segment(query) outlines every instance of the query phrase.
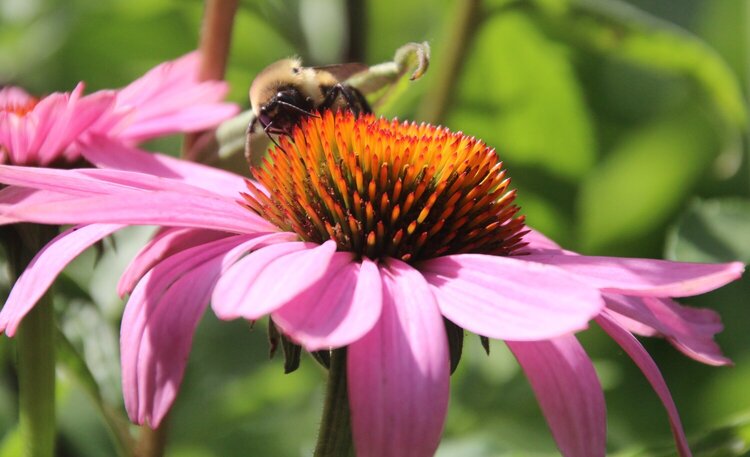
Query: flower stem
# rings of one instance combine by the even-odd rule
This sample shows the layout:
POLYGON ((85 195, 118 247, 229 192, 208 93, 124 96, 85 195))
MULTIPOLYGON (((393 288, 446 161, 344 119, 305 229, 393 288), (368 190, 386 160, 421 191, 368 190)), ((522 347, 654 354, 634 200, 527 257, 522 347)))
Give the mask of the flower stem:
POLYGON ((134 455, 137 457, 159 457, 163 456, 166 448, 167 440, 167 431, 168 427, 167 416, 162 421, 161 425, 155 429, 152 429, 145 425, 140 428, 140 432, 134 455))
POLYGON ((52 457, 54 453, 55 429, 55 359, 54 338, 55 332, 54 315, 51 301, 46 294, 24 319, 18 331, 18 371, 20 412, 19 423, 23 443, 26 447, 26 457, 52 457))
MULTIPOLYGON (((19 429, 24 445, 24 457, 50 457, 54 456, 56 429, 55 402, 55 339, 56 335, 53 305, 47 293, 25 317, 18 330, 17 337, 17 362, 19 389, 19 429)), ((18 224, 3 229, 3 237, 14 280, 21 274, 33 257, 56 233, 56 228, 32 224, 18 224)))
POLYGON ((451 15, 452 19, 448 35, 443 44, 443 54, 439 60, 435 59, 439 67, 430 71, 434 76, 433 85, 424 98, 420 108, 418 118, 423 121, 435 124, 442 123, 450 101, 450 96, 453 94, 462 64, 474 34, 481 4, 481 0, 465 0, 456 2, 456 11, 451 15))
MULTIPOLYGON (((225 73, 231 44, 231 40, 234 18, 237 10, 238 0, 206 0, 199 46, 201 61, 198 78, 202 81, 211 80, 223 80, 225 73)), ((216 159, 212 154, 216 149, 211 142, 213 135, 205 132, 195 132, 186 135, 182 152, 185 159, 198 162, 210 162, 216 159)))
POLYGON ((328 384, 324 404, 324 408, 314 457, 346 457, 355 455, 352 437, 348 396, 347 389, 346 348, 332 350, 330 361, 330 366, 328 374, 328 384))

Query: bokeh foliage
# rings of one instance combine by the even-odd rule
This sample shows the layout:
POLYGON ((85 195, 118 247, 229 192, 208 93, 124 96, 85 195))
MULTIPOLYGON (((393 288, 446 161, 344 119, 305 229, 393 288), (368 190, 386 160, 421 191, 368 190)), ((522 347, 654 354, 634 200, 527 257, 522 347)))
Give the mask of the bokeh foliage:
MULTIPOLYGON (((409 41, 429 41, 432 46, 432 68, 385 115, 438 122, 486 140, 505 160, 529 223, 571 249, 591 254, 660 257, 701 261, 750 260, 750 176, 746 104, 750 78, 750 5, 745 0, 588 0, 441 0, 437 1, 247 0, 240 2, 227 76, 232 88, 230 98, 246 106, 245 92, 255 73, 276 59, 296 53, 312 65, 343 61, 349 38, 345 5, 365 5, 364 45, 358 59, 371 64, 391 59, 395 49, 409 41), (430 104, 444 99, 441 109, 430 104)), ((169 457, 198 457, 237 455, 308 456, 313 446, 323 390, 323 373, 309 357, 293 375, 283 375, 281 360, 268 361, 263 324, 221 323, 208 314, 198 331, 185 382, 171 418, 169 457)), ((40 94, 69 89, 83 79, 91 90, 122 86, 152 66, 191 50, 197 43, 203 4, 197 0, 3 0, 0 4, 0 84, 14 83, 40 94)), ((148 230, 129 230, 118 235, 94 268, 96 252, 75 262, 56 289, 61 323, 70 347, 87 361, 90 372, 61 362, 59 389, 60 456, 114 456, 117 447, 103 419, 122 410, 119 388, 117 331, 122 305, 113 285, 128 259, 149 235, 148 230), (97 397, 116 407, 102 412, 97 397)), ((645 342, 665 374, 698 456, 750 456, 750 280, 746 279, 688 303, 715 308, 722 314, 727 328, 717 339, 737 366, 713 369, 689 360, 660 340, 645 342)), ((556 456, 555 447, 524 377, 503 345, 494 342, 489 358, 472 337, 452 384, 451 406, 440 456, 556 456)), ((580 336, 598 367, 607 396, 611 455, 674 455, 665 412, 637 369, 597 328, 580 336)), ((12 340, 0 340, 0 457, 17 456, 16 406, 12 340)), ((180 139, 158 141, 152 147, 176 154, 180 139)))

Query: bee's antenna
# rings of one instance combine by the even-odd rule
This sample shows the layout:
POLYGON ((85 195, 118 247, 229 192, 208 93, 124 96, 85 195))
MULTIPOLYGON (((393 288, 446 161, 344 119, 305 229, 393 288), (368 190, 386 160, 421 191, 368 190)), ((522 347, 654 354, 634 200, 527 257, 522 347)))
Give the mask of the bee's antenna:
POLYGON ((316 113, 307 111, 299 107, 287 102, 281 100, 277 100, 276 103, 293 109, 308 116, 313 117, 320 117, 320 115, 316 113))

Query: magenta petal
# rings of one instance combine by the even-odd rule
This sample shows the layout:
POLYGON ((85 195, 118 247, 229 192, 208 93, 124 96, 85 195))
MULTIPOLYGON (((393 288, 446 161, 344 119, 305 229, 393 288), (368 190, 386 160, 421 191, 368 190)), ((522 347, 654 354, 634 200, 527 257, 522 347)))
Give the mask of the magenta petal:
POLYGON ((321 245, 297 242, 281 243, 261 249, 247 256, 228 269, 217 284, 212 301, 213 308, 218 317, 228 320, 240 317, 251 320, 257 319, 292 301, 297 296, 318 282, 327 272, 336 250, 336 242, 328 241, 321 245))
POLYGON ((434 292, 443 315, 458 325, 477 334, 498 339, 524 341, 546 339, 586 328, 589 320, 605 306, 600 293, 561 269, 538 263, 525 261, 525 257, 502 257, 474 254, 461 254, 436 258, 422 263, 420 268, 434 292))
POLYGON ((680 457, 688 457, 692 455, 687 442, 678 412, 667 386, 657 366, 638 340, 612 320, 606 310, 596 320, 603 330, 612 337, 633 360, 643 373, 661 400, 668 414, 672 431, 680 457))
POLYGON ((534 254, 522 257, 527 260, 556 266, 576 276, 587 284, 607 292, 646 296, 679 297, 701 294, 713 290, 739 278, 744 270, 744 265, 739 262, 712 264, 676 262, 662 260, 551 254, 534 254))
POLYGON ((238 109, 237 105, 221 102, 228 91, 228 84, 220 81, 199 81, 200 56, 196 51, 173 61, 163 63, 150 70, 146 74, 118 92, 114 113, 96 125, 98 132, 127 141, 137 141, 180 131, 195 131, 211 127, 236 113, 238 109))
POLYGON ((354 443, 359 457, 406 456, 413 457, 432 456, 438 446, 446 414, 449 392, 449 356, 444 324, 430 289, 418 271, 400 261, 389 260, 387 268, 381 268, 383 299, 381 318, 369 333, 349 346, 347 360, 349 396, 354 443))
POLYGON ((242 192, 247 190, 244 177, 219 169, 183 160, 176 159, 165 155, 146 152, 99 135, 95 135, 90 138, 83 148, 82 154, 88 161, 100 168, 108 168, 136 172, 183 181, 194 186, 200 187, 215 193, 235 198, 242 192))
POLYGON ((32 260, 16 282, 4 306, 0 312, 0 332, 5 332, 9 337, 14 335, 22 319, 33 307, 48 289, 56 278, 71 261, 86 249, 103 238, 124 226, 117 225, 93 224, 93 225, 74 227, 60 234, 46 245, 32 260))
POLYGON ((365 257, 361 262, 353 262, 349 253, 338 253, 334 256, 342 259, 343 266, 334 269, 334 264, 338 264, 336 258, 331 262, 331 267, 326 274, 318 283, 273 313, 274 322, 283 330, 285 334, 301 344, 310 352, 327 348, 336 348, 345 346, 359 339, 373 328, 380 315, 382 301, 380 276, 376 264, 365 257))
POLYGON ((175 192, 139 192, 89 197, 47 204, 0 206, 0 217, 46 224, 98 223, 102 222, 135 225, 153 225, 202 228, 237 233, 271 232, 279 230, 258 215, 228 199, 201 195, 186 195, 175 192))
POLYGON ((574 336, 568 335, 549 340, 532 342, 506 342, 524 370, 536 395, 554 437, 562 454, 569 457, 585 456, 596 457, 605 455, 606 447, 606 408, 602 388, 591 361, 574 336))
POLYGON ((723 355, 720 348, 713 339, 714 335, 723 329, 719 315, 715 311, 707 309, 685 307, 669 299, 662 299, 651 297, 630 297, 613 294, 605 294, 608 309, 612 311, 610 317, 628 330, 640 334, 644 334, 639 327, 633 328, 632 322, 635 321, 668 339, 675 347, 686 355, 700 362, 712 365, 724 365, 731 364, 730 360, 723 355), (623 316, 630 321, 623 322, 623 316))
POLYGON ((178 252, 231 235, 228 233, 209 230, 185 228, 167 228, 161 230, 147 245, 142 248, 131 262, 119 280, 117 288, 120 297, 131 292, 137 283, 151 268, 162 260, 178 252))
POLYGON ((524 242, 528 243, 526 250, 537 251, 556 251, 561 252, 562 248, 552 240, 544 235, 540 232, 530 228, 526 227, 529 231, 523 237, 524 242))
POLYGON ((208 303, 212 289, 221 272, 243 254, 259 245, 279 238, 278 233, 264 236, 237 236, 218 240, 188 249, 170 257, 156 266, 138 283, 126 307, 121 328, 121 358, 124 396, 127 411, 132 421, 158 426, 174 400, 183 376, 195 328, 208 303))

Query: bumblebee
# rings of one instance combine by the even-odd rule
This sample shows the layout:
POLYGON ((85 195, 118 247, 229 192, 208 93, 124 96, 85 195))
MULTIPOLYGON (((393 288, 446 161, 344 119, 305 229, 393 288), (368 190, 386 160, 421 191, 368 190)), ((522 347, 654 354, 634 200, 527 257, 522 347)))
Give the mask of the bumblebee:
POLYGON ((373 112, 367 101, 360 91, 344 82, 351 76, 368 69, 366 65, 355 63, 316 67, 303 67, 299 58, 291 58, 278 61, 268 66, 257 75, 249 88, 249 97, 254 117, 247 129, 246 156, 250 160, 250 136, 260 128, 275 143, 271 135, 290 135, 294 126, 304 118, 310 116, 317 116, 318 112, 330 109, 337 110, 349 110, 357 114, 373 112))

